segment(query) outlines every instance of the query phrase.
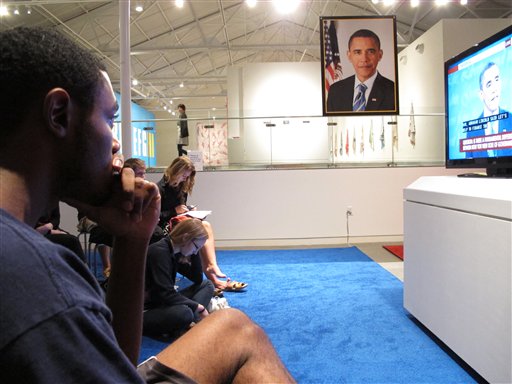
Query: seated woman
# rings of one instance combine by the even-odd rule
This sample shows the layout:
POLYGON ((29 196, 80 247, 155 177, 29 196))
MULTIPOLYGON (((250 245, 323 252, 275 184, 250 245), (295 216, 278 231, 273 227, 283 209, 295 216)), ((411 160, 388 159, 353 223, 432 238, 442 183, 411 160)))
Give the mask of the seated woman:
POLYGON ((214 289, 213 284, 208 280, 203 280, 201 261, 198 251, 208 239, 208 235, 201 221, 197 219, 189 219, 174 225, 170 234, 159 241, 150 245, 148 251, 146 269, 146 292, 145 309, 143 317, 143 331, 145 335, 156 337, 168 336, 173 337, 179 336, 200 320, 209 315, 207 307, 213 295, 214 289), (178 292, 175 287, 177 272, 193 282, 192 285, 178 292))
POLYGON ((41 217, 35 227, 38 232, 42 234, 48 239, 53 242, 61 245, 73 251, 83 262, 87 262, 82 246, 78 238, 75 236, 59 228, 60 224, 60 210, 58 206, 49 212, 47 216, 41 217))
MULTIPOLYGON (((162 178, 157 184, 159 188, 161 196, 161 209, 159 225, 163 230, 168 224, 170 219, 180 214, 188 212, 190 207, 186 206, 188 195, 192 192, 195 181, 195 167, 191 160, 186 156, 182 156, 175 159, 166 169, 162 178)), ((202 260, 203 270, 208 279, 212 281, 216 288, 220 290, 233 291, 244 289, 248 284, 229 280, 220 280, 227 277, 220 269, 216 261, 215 243, 212 226, 209 222, 203 220, 202 222, 208 234, 208 239, 200 251, 202 260)))

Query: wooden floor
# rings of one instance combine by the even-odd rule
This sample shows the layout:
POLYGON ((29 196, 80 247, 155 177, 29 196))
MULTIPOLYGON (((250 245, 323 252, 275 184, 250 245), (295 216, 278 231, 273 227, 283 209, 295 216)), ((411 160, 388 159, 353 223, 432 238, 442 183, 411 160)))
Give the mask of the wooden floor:
POLYGON ((382 245, 401 245, 401 242, 397 243, 388 242, 390 243, 370 243, 352 244, 357 247, 376 262, 395 276, 400 280, 403 281, 403 261, 385 249, 382 245))

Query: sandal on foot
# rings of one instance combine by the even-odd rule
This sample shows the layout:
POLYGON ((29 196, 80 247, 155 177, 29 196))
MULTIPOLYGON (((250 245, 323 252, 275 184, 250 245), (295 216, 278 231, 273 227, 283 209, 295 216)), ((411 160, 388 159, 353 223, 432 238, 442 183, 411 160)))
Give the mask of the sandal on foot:
POLYGON ((229 282, 225 289, 223 290, 234 292, 244 290, 248 285, 247 283, 234 281, 233 282, 229 282))

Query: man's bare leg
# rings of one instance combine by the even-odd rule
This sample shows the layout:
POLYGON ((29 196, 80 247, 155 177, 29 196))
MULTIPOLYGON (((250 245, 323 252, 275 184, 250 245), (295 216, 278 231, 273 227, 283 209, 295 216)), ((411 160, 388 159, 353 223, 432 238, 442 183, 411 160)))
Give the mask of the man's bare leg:
POLYGON ((179 371, 200 383, 222 383, 226 382, 241 383, 295 383, 293 378, 283 364, 264 331, 241 312, 235 309, 225 309, 215 312, 200 322, 158 355, 157 359, 163 364, 179 371))

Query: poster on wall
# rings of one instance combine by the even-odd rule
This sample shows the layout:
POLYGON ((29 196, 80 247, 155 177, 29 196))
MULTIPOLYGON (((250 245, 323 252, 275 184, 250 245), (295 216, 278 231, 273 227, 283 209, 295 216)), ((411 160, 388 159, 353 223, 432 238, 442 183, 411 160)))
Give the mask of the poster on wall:
POLYGON ((322 101, 324 116, 362 115, 397 115, 399 111, 398 98, 397 52, 396 33, 396 21, 395 16, 359 16, 355 17, 319 17, 322 28, 321 38, 322 101))
POLYGON ((218 121, 208 124, 198 123, 196 124, 198 149, 202 152, 204 164, 210 166, 217 166, 228 165, 229 162, 228 157, 228 143, 227 138, 228 136, 227 121, 219 122, 218 121))

